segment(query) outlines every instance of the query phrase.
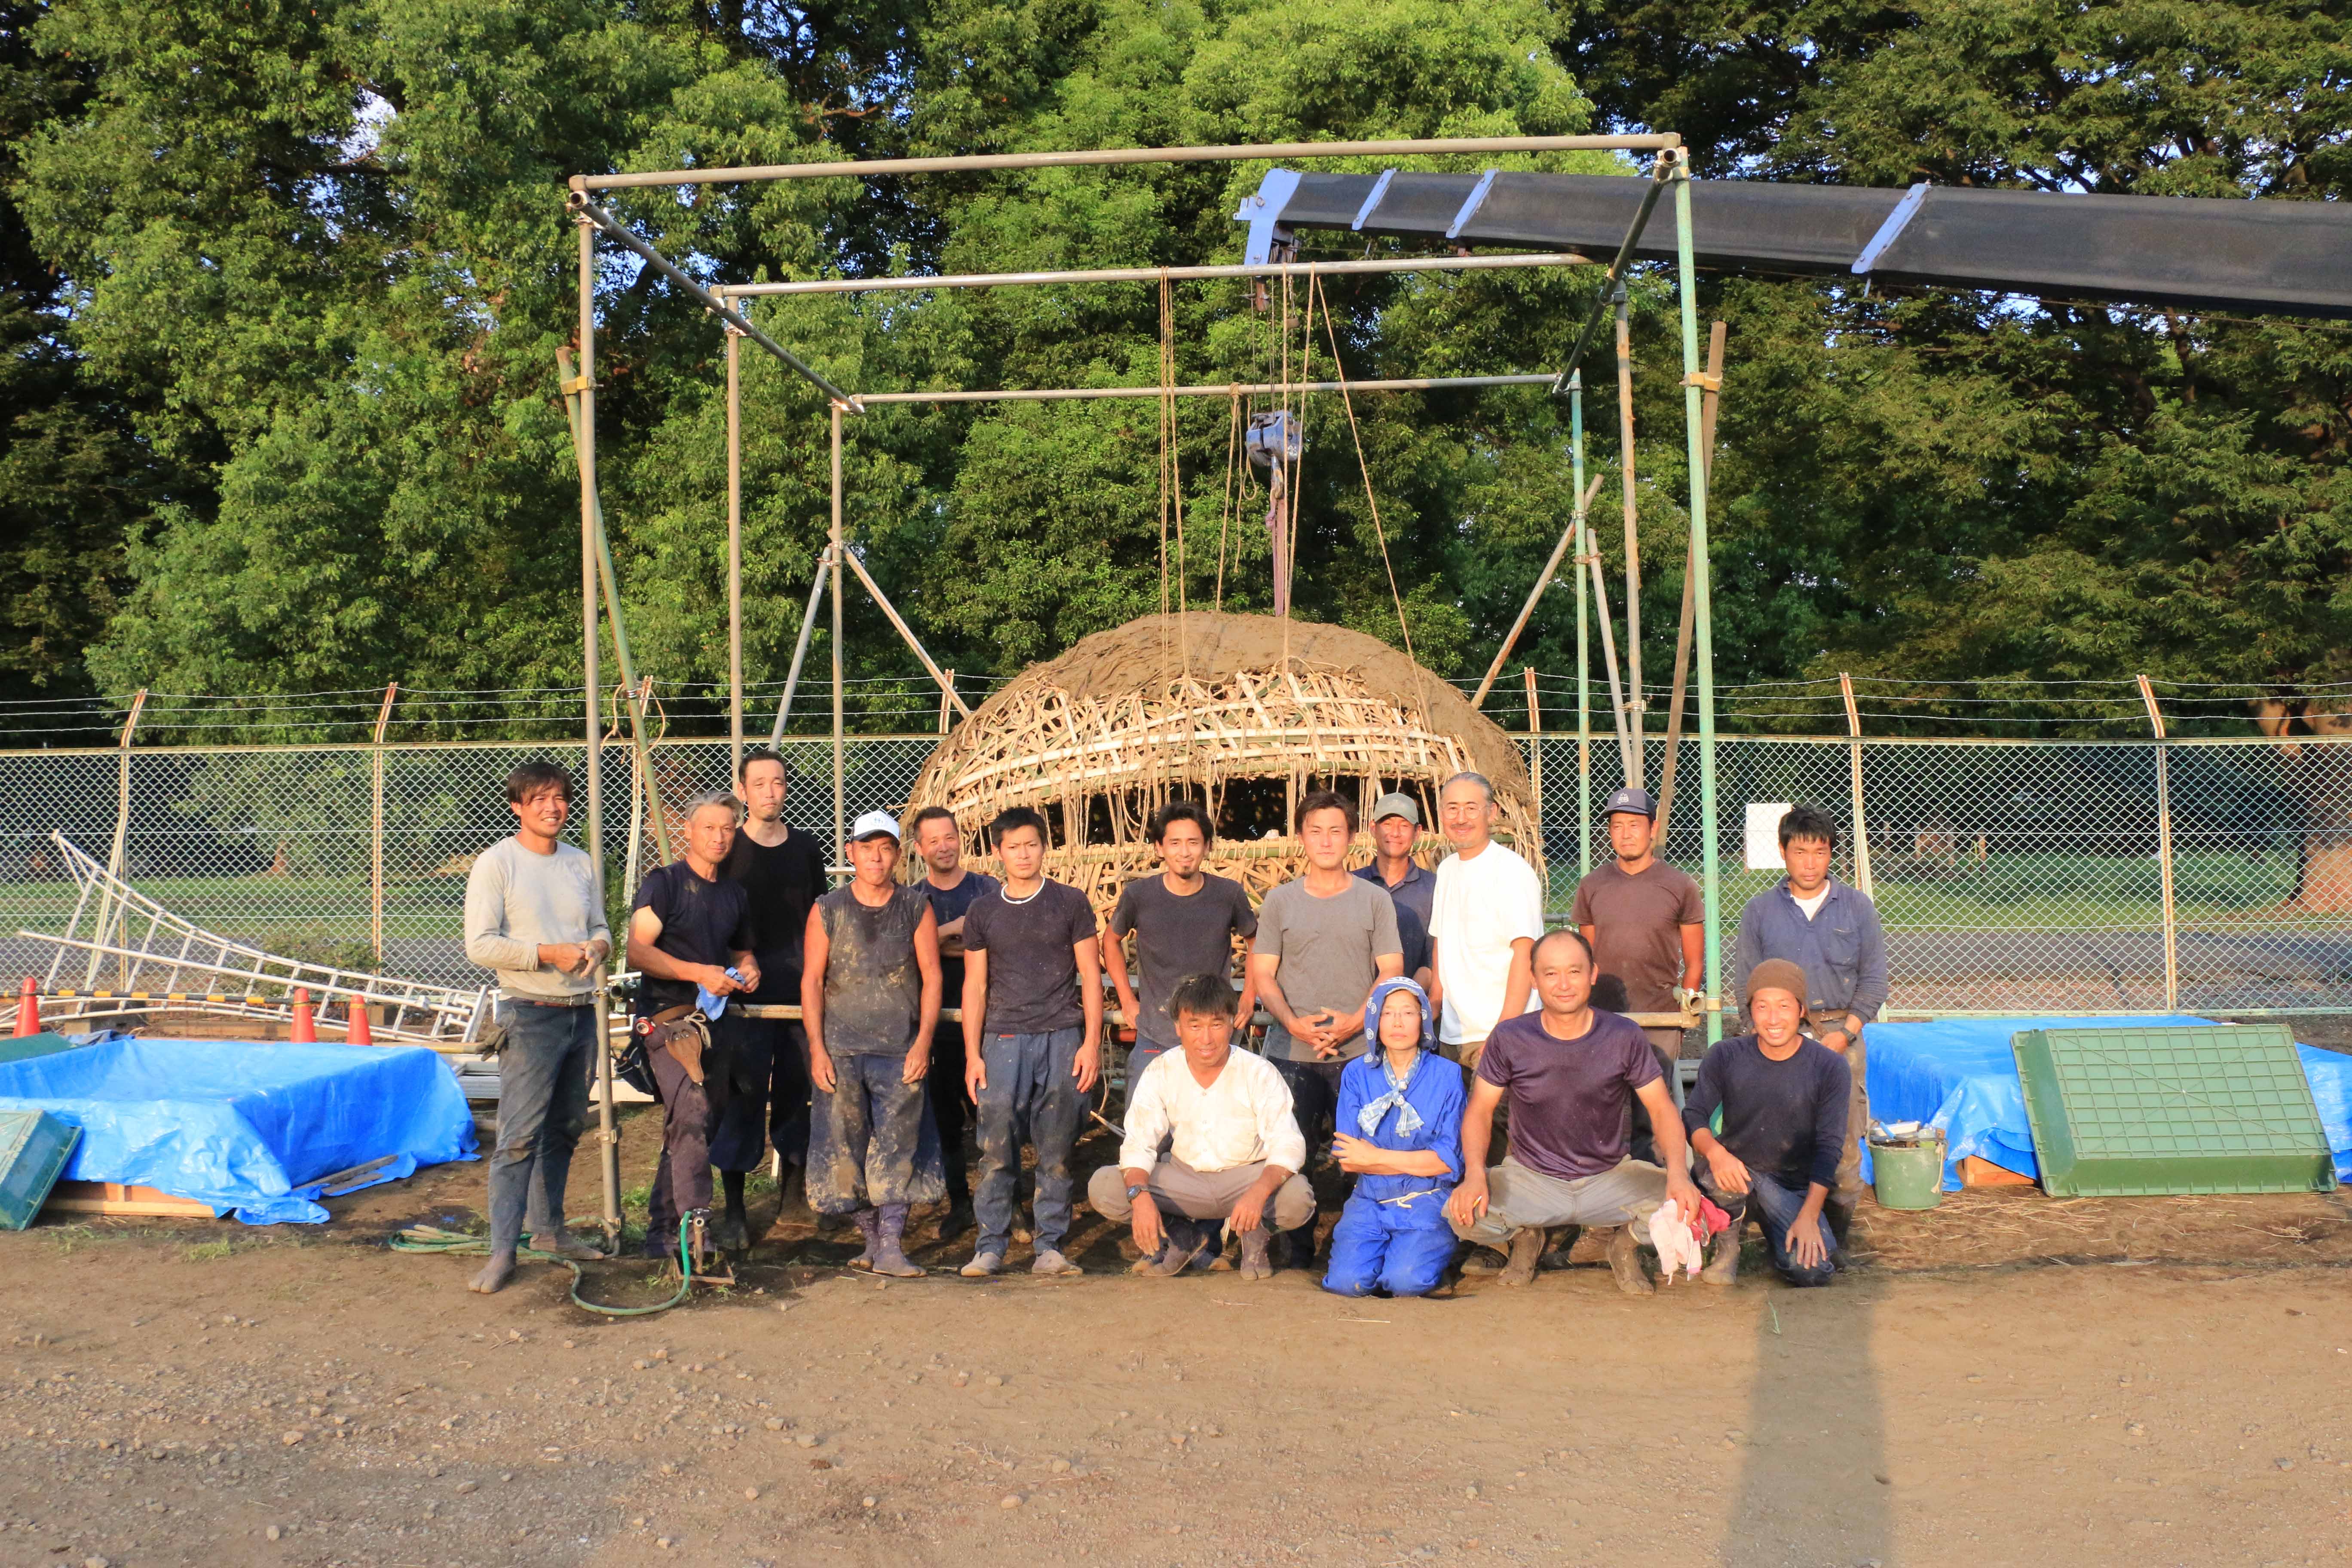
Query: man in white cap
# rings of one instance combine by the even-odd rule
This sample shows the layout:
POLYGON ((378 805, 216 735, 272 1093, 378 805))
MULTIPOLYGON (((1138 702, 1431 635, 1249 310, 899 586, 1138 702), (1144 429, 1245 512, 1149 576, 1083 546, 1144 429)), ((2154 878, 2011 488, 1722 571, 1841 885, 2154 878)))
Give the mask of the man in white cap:
POLYGON ((1530 952, 1545 931, 1540 882, 1531 866, 1512 849, 1493 842, 1491 833, 1499 814, 1490 783, 1478 773, 1464 772, 1445 782, 1439 797, 1440 824, 1454 852, 1438 868, 1433 900, 1430 960, 1441 1008, 1440 1040, 1449 1057, 1474 1069, 1485 1041, 1499 1022, 1528 1012, 1533 995, 1530 952))
POLYGON ((1403 953, 1403 975, 1427 990, 1432 980, 1429 972, 1429 938, 1436 877, 1412 858, 1423 822, 1419 803, 1406 794, 1392 792, 1381 796, 1373 805, 1370 826, 1375 850, 1373 862, 1353 873, 1358 878, 1381 886, 1391 896, 1396 910, 1403 953))
POLYGON ((805 929, 801 999, 814 1091, 807 1176, 809 1202, 819 1213, 850 1215, 863 1234, 866 1249, 852 1266, 899 1278, 924 1272, 903 1255, 902 1237, 910 1204, 935 1200, 943 1194, 938 1139, 926 1110, 925 1086, 942 995, 937 920, 924 890, 897 881, 900 846, 898 823, 888 812, 868 811, 856 819, 847 850, 854 879, 815 901, 805 929))

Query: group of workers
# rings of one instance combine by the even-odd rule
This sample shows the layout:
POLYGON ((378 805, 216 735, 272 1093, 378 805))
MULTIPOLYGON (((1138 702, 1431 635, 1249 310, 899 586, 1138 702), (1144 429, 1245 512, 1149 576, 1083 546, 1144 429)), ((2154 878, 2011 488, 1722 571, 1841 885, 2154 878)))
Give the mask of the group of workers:
MULTIPOLYGON (((773 752, 751 752, 736 783, 689 805, 684 856, 635 889, 625 939, 638 1037, 662 1107, 663 1147, 648 1208, 647 1255, 675 1257, 680 1217, 724 1197, 709 1235, 726 1251, 751 1246, 743 1181, 772 1142, 820 1219, 855 1225, 865 1244, 856 1266, 887 1277, 921 1274, 904 1251, 909 1208, 947 1199, 941 1238, 977 1231, 964 1276, 997 1275, 1020 1240, 1036 1275, 1081 1273, 1066 1251, 1078 1187, 1072 1159, 1105 1069, 1106 978, 1131 1035, 1118 1159, 1086 1182, 1088 1205, 1130 1231, 1142 1274, 1233 1269, 1252 1279, 1324 1258, 1323 1286, 1344 1295, 1429 1293, 1456 1268, 1522 1284, 1578 1230, 1601 1230, 1620 1288, 1649 1293, 1642 1246, 1685 1256, 1713 1229, 1703 1278, 1734 1280, 1747 1219, 1760 1223, 1776 1268, 1800 1285, 1831 1279, 1857 1192, 1856 1132, 1865 1125, 1861 1031, 1886 997, 1885 942, 1868 898, 1828 875, 1837 830, 1813 807, 1790 810, 1779 830, 1789 875, 1742 911, 1735 974, 1748 1031, 1707 1051, 1685 1102, 1678 1075, 1684 1003, 1703 986, 1703 903, 1693 880, 1655 857, 1654 801, 1639 787, 1616 791, 1605 806, 1613 856, 1580 881, 1570 927, 1547 931, 1537 871, 1492 834, 1500 816, 1489 782, 1465 772, 1435 795, 1446 856, 1428 870, 1421 802, 1391 793, 1372 807, 1370 865, 1346 869, 1360 827, 1355 804, 1330 789, 1305 795, 1293 819, 1307 870, 1253 904, 1241 884, 1203 870, 1215 826, 1200 804, 1170 802, 1148 824, 1162 868, 1123 888, 1104 933, 1084 892, 1044 875, 1049 824, 1031 807, 1004 810, 984 830, 1002 878, 965 868, 963 834, 949 811, 862 815, 847 835, 848 882, 827 892, 825 856, 782 816, 789 770, 773 752), (1353 1179, 1344 1209, 1319 1247, 1310 1149, 1353 1179), (1024 1145, 1034 1153, 1027 1226, 1017 1205, 1024 1145), (740 1004, 798 1002, 798 1021, 755 1016, 740 1004), (977 1184, 963 1160, 967 1126, 977 1124, 977 1184), (1257 1010, 1270 1021, 1256 1050, 1246 1047, 1257 1010), (921 863, 901 879, 902 833, 921 863), (1655 1217, 1691 1234, 1654 1237, 1655 1217)), ((489 1164, 490 1256, 471 1288, 495 1291, 511 1276, 520 1243, 570 1258, 595 1255, 562 1227, 563 1178, 585 1123, 597 1032, 596 973, 613 952, 584 854, 560 840, 571 803, 562 770, 532 763, 508 781, 518 831, 477 859, 467 890, 467 953, 499 973, 504 1040, 498 1139, 489 1164)))

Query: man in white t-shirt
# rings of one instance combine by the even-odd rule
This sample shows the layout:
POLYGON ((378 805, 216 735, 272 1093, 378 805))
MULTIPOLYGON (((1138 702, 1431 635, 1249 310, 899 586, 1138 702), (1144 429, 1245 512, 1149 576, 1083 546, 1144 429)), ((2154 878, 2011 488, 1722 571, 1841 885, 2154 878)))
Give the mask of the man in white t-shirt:
POLYGON ((1513 850, 1492 841, 1492 827, 1499 815, 1489 781, 1466 771, 1447 781, 1439 796, 1440 826, 1454 850, 1438 868, 1430 928, 1431 963, 1441 1008, 1440 1040, 1447 1055, 1471 1068, 1496 1023, 1528 1011, 1533 1003, 1532 949, 1544 933, 1541 884, 1532 867, 1513 850))

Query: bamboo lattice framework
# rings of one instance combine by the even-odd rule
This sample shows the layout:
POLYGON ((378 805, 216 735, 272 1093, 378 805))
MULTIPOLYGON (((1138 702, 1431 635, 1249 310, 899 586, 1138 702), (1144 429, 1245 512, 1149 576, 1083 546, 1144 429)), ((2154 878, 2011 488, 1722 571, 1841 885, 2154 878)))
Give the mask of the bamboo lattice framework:
MULTIPOLYGON (((1536 795, 1512 741, 1447 683, 1379 639, 1346 628, 1268 616, 1197 612, 1144 618, 1083 639, 1060 658, 1032 667, 994 694, 936 748, 915 783, 908 811, 939 805, 950 811, 982 868, 993 868, 982 833, 1000 812, 1017 805, 1037 808, 1048 820, 1047 875, 1079 887, 1106 916, 1124 883, 1158 865, 1147 825, 1153 811, 1176 799, 1202 803, 1219 828, 1205 868, 1241 882, 1255 900, 1307 868, 1291 823, 1297 802, 1315 787, 1334 787, 1355 802, 1363 819, 1380 795, 1400 790, 1421 802, 1424 826, 1417 858, 1433 867, 1444 843, 1431 831, 1439 787, 1456 773, 1475 772, 1491 781, 1500 812, 1496 837, 1526 845, 1537 837, 1536 795)), ((1372 856, 1369 831, 1360 831, 1348 863, 1360 867, 1372 856)))

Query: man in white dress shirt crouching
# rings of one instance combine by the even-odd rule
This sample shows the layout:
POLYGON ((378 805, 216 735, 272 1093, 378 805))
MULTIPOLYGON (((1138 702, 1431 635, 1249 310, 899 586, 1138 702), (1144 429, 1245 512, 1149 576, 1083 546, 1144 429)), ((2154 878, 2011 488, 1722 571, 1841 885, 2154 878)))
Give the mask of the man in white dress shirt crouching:
POLYGON ((1129 1222, 1141 1256, 1137 1271, 1165 1276, 1178 1274, 1206 1254, 1217 1268, 1221 1230, 1241 1237, 1240 1275, 1252 1279, 1270 1277, 1268 1219, 1286 1232, 1306 1225, 1315 1215, 1316 1197, 1300 1172, 1307 1152, 1294 1115, 1290 1091, 1280 1073, 1261 1057, 1232 1048, 1234 990, 1223 975, 1196 974, 1179 982, 1168 1005, 1181 1048, 1160 1055, 1130 1086, 1120 1163, 1097 1171, 1088 1186, 1088 1200, 1097 1213, 1115 1222, 1129 1222), (1166 1156, 1157 1153, 1165 1139, 1171 1144, 1166 1156))

